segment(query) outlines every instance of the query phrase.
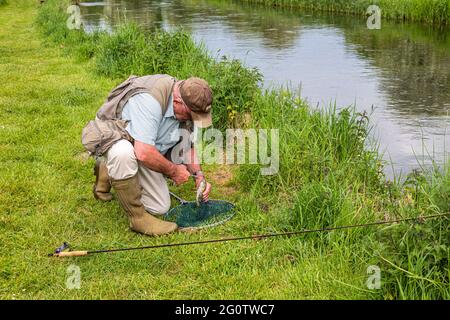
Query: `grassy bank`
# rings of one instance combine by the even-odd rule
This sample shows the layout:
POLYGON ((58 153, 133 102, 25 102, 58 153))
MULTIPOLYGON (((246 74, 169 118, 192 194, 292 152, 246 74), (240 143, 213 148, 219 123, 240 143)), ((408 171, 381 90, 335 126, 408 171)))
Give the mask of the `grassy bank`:
MULTIPOLYGON (((38 11, 34 1, 4 6, 0 18, 0 73, 3 85, 0 89, 1 140, 0 185, 0 240, 7 255, 1 255, 0 292, 1 298, 150 298, 222 299, 227 298, 317 299, 398 298, 449 298, 449 229, 448 220, 430 221, 417 226, 395 225, 388 228, 371 228, 300 237, 92 256, 85 259, 56 260, 47 258, 45 254, 65 240, 79 249, 135 246, 206 239, 218 237, 341 225, 448 211, 450 176, 449 171, 411 175, 403 185, 384 183, 377 153, 363 148, 368 129, 365 117, 349 110, 320 112, 311 110, 302 100, 285 90, 265 92, 258 88, 259 74, 243 67, 239 61, 214 60, 183 31, 145 33, 134 26, 124 26, 113 35, 97 34, 89 36, 65 28, 64 3, 50 1, 38 11), (165 72, 181 78, 191 75, 201 76, 212 83, 217 102, 214 106, 215 125, 223 128, 232 125, 262 128, 280 128, 280 173, 273 176, 261 176, 257 165, 242 165, 237 168, 207 166, 206 171, 214 186, 212 198, 229 199, 237 204, 238 212, 234 219, 222 226, 194 234, 179 233, 160 238, 143 237, 128 231, 126 220, 116 201, 98 204, 91 195, 93 160, 86 158, 79 140, 82 127, 92 118, 109 90, 130 73, 141 74, 165 72), (376 264, 382 269, 382 290, 368 290, 365 284, 367 266, 376 264), (82 283, 80 290, 66 289, 67 269, 72 263, 80 267, 82 283), (245 121, 235 117, 233 110, 252 113, 245 121), (44 38, 39 37, 36 21, 44 38)), ((187 198, 192 198, 192 184, 178 190, 187 198)))
POLYGON ((348 0, 239 0, 242 2, 278 7, 278 6, 327 12, 343 14, 353 14, 365 16, 367 9, 370 5, 378 5, 381 10, 381 14, 383 18, 396 20, 421 22, 441 26, 448 26, 450 23, 450 0, 354 0, 356 1, 348 0))
POLYGON ((228 113, 248 111, 249 104, 245 101, 250 101, 257 88, 261 76, 256 70, 244 68, 240 61, 223 59, 218 62, 209 55, 204 47, 196 45, 189 35, 182 30, 167 32, 145 33, 134 25, 130 24, 122 26, 114 36, 104 33, 87 35, 81 30, 69 30, 66 26, 67 15, 65 9, 68 1, 50 2, 40 9, 37 22, 44 34, 52 43, 63 44, 67 53, 72 53, 81 61, 91 59, 96 74, 119 80, 127 77, 131 74, 137 75, 163 73, 175 75, 179 78, 187 78, 194 73, 199 77, 206 79, 210 84, 215 93, 214 97, 218 112, 214 113, 214 124, 223 128, 230 124, 227 120, 228 113))

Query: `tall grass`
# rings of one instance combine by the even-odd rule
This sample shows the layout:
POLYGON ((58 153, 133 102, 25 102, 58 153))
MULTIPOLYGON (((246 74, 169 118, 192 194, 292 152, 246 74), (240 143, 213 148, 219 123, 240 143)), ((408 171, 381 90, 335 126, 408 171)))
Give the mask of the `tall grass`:
MULTIPOLYGON (((147 33, 134 25, 123 25, 112 34, 100 33, 88 35, 80 31, 66 30, 64 10, 66 3, 50 0, 40 11, 37 21, 43 32, 52 42, 63 46, 66 52, 88 60, 97 74, 119 80, 133 73, 139 75, 158 73, 168 73, 180 78, 192 75, 203 77, 210 82, 214 92, 214 123, 223 129, 232 124, 257 128, 279 128, 280 166, 278 175, 264 176, 259 175, 259 165, 241 165, 235 177, 240 187, 241 209, 259 213, 262 220, 268 219, 272 229, 316 228, 449 211, 449 173, 432 172, 429 176, 413 175, 403 183, 386 183, 382 173, 382 165, 376 149, 367 148, 365 141, 370 130, 366 115, 357 113, 351 108, 339 110, 332 108, 325 111, 313 110, 292 91, 283 89, 264 91, 259 86, 261 77, 258 71, 246 68, 237 60, 213 59, 203 46, 195 43, 189 35, 181 30, 170 32, 159 30, 147 33), (244 121, 235 115, 249 114, 244 121)), ((364 247, 368 253, 359 259, 369 259, 383 268, 385 286, 379 294, 381 298, 444 298, 449 296, 448 258, 450 248, 447 242, 450 238, 448 220, 441 220, 413 230, 409 225, 399 225, 376 233, 373 229, 355 229, 351 231, 305 238, 305 246, 310 244, 321 249, 338 248, 343 254, 364 247)), ((307 1, 272 1, 273 4, 286 4, 313 3, 307 1)), ((335 1, 333 8, 349 7, 349 1, 335 1)), ((329 2, 323 1, 324 9, 329 2)), ((358 257, 353 256, 355 265, 358 257)))
POLYGON ((0 6, 3 5, 5 5, 7 2, 7 0, 0 0, 0 6))
POLYGON ((82 30, 69 30, 65 24, 67 17, 64 8, 68 6, 68 1, 48 1, 39 12, 37 22, 43 33, 51 41, 65 47, 66 51, 74 54, 81 59, 92 59, 95 70, 98 74, 120 80, 127 78, 131 74, 140 75, 162 73, 166 73, 181 79, 194 76, 206 79, 214 92, 214 102, 215 106, 214 123, 218 128, 225 128, 233 123, 231 115, 237 112, 244 113, 248 111, 254 95, 259 89, 261 74, 255 69, 245 68, 240 61, 223 58, 219 61, 209 56, 208 52, 204 46, 196 43, 187 33, 180 29, 172 32, 161 30, 150 33, 145 32, 134 24, 125 24, 119 27, 114 34, 102 33, 87 34, 82 30))
MULTIPOLYGON (((385 297, 397 299, 450 299, 450 228, 449 217, 441 219, 431 220, 411 225, 403 224, 394 225, 380 229, 370 244, 374 254, 373 258, 385 272, 382 290, 385 297)), ((416 171, 411 173, 403 183, 391 191, 396 205, 395 210, 398 216, 418 216, 426 214, 436 214, 450 211, 450 171, 447 166, 445 170, 432 169, 426 174, 416 171)))
MULTIPOLYGON (((252 165, 240 165, 238 179, 243 188, 259 195, 257 201, 267 202, 268 207, 280 212, 280 226, 290 229, 308 228, 313 229, 355 223, 380 218, 379 212, 375 209, 372 201, 383 196, 385 186, 383 180, 382 166, 376 151, 365 148, 365 139, 369 130, 367 118, 364 114, 357 114, 351 107, 339 111, 332 107, 326 111, 313 110, 300 99, 291 92, 285 90, 266 92, 259 96, 252 112, 253 126, 279 129, 280 166, 278 175, 268 176, 259 175, 259 167, 252 165)), ((353 235, 357 236, 359 231, 355 231, 353 235)))
MULTIPOLYGON (((251 165, 240 165, 238 179, 244 190, 255 195, 254 200, 268 211, 274 213, 277 229, 287 230, 314 229, 337 226, 450 212, 450 171, 448 166, 444 169, 432 168, 427 172, 414 171, 403 182, 387 183, 383 177, 381 161, 375 148, 369 150, 364 142, 369 130, 366 114, 357 114, 350 109, 321 111, 313 111, 292 93, 283 90, 276 92, 267 92, 259 96, 252 112, 253 126, 279 129, 280 141, 280 172, 275 176, 260 176, 259 168, 251 165)), ((350 248, 362 246, 367 250, 367 259, 381 268, 383 285, 379 297, 391 299, 444 299, 450 296, 449 258, 450 254, 450 230, 449 217, 417 224, 400 224, 378 229, 353 229, 345 233, 315 234, 307 236, 319 250, 324 250, 333 245, 350 248)))
POLYGON ((129 24, 118 28, 114 35, 102 34, 95 59, 96 65, 96 70, 100 73, 108 76, 125 78, 130 74, 142 75, 146 74, 167 73, 181 79, 191 76, 197 76, 206 79, 214 92, 214 102, 215 106, 214 123, 218 128, 224 128, 232 124, 232 111, 243 113, 249 110, 254 94, 258 91, 261 75, 256 69, 245 68, 240 61, 223 59, 218 61, 210 57, 203 45, 196 44, 190 36, 182 30, 167 32, 161 30, 151 33, 145 33, 135 25, 129 24))
POLYGON ((328 12, 349 14, 366 15, 367 8, 371 5, 378 5, 381 10, 382 17, 389 19, 413 21, 437 25, 450 25, 450 0, 241 0, 239 1, 270 6, 279 6, 328 12))

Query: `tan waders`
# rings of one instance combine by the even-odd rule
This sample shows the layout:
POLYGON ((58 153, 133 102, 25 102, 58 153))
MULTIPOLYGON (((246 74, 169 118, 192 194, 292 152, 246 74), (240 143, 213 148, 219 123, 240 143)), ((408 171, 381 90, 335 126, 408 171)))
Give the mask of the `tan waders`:
POLYGON ((146 211, 141 201, 141 185, 140 187, 138 176, 136 175, 133 177, 121 180, 112 180, 112 185, 116 191, 118 199, 122 207, 126 212, 129 218, 130 228, 134 231, 148 235, 153 236, 161 235, 173 232, 177 229, 177 225, 174 223, 161 220, 155 217, 146 211))
POLYGON ((96 176, 96 180, 93 189, 93 193, 95 198, 102 201, 108 201, 112 200, 112 194, 110 193, 111 185, 109 179, 108 172, 105 162, 97 159, 94 169, 94 175, 96 176))

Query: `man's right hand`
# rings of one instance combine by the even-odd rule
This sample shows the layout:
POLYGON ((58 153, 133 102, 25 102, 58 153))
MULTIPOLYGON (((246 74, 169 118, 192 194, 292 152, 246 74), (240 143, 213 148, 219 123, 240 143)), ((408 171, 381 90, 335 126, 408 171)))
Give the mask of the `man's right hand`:
POLYGON ((136 158, 144 164, 148 168, 154 171, 159 172, 165 175, 170 178, 178 185, 186 182, 189 180, 190 174, 185 165, 179 165, 175 164, 168 160, 157 150, 155 146, 146 144, 139 141, 135 139, 134 147, 136 158))
POLYGON ((174 184, 179 185, 188 181, 191 175, 189 171, 187 169, 185 165, 179 164, 181 165, 175 165, 175 169, 174 173, 171 177, 171 179, 176 183, 174 184))

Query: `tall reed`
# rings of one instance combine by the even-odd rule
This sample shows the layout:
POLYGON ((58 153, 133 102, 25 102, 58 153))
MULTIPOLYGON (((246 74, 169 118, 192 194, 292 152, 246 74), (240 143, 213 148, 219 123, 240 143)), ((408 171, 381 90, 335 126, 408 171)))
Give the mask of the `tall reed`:
POLYGON ((450 0, 239 0, 242 2, 272 6, 279 6, 318 11, 349 14, 366 15, 367 8, 371 5, 379 5, 382 17, 389 19, 413 21, 442 26, 450 24, 450 0))

